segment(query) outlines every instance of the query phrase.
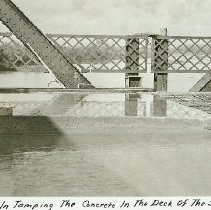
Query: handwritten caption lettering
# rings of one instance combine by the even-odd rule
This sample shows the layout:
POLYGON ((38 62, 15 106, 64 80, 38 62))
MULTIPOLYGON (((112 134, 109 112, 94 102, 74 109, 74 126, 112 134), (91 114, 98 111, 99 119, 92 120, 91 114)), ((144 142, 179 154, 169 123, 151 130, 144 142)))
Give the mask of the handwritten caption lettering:
POLYGON ((0 210, 50 210, 63 210, 70 209, 74 210, 87 209, 117 209, 115 210, 123 209, 127 210, 134 209, 166 209, 200 209, 211 209, 211 198, 206 197, 204 198, 156 198, 151 198, 73 198, 69 199, 55 198, 24 198, 20 199, 14 198, 9 198, 5 199, 0 197, 0 210))

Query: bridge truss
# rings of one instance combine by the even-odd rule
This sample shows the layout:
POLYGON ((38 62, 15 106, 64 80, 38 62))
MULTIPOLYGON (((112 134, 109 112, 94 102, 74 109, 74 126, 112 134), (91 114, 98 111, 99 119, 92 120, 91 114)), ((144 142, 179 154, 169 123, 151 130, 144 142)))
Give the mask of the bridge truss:
POLYGON ((50 34, 44 35, 21 11, 11 0, 0 0, 0 20, 13 33, 0 33, 0 50, 1 54, 0 61, 4 63, 10 68, 14 68, 20 71, 28 69, 35 71, 45 71, 49 70, 68 88, 89 87, 93 87, 83 74, 92 72, 136 74, 150 72, 162 77, 158 80, 162 83, 167 83, 161 78, 169 73, 207 73, 191 90, 197 91, 201 90, 210 82, 211 68, 211 37, 172 36, 141 34, 125 36, 109 35, 80 35, 50 34))
POLYGON ((42 61, 64 85, 65 87, 70 88, 76 88, 80 85, 84 85, 90 87, 91 83, 86 79, 76 67, 67 60, 60 50, 57 49, 36 26, 32 23, 14 3, 10 0, 0 0, 0 19, 3 24, 22 42, 24 46, 28 49, 42 61))

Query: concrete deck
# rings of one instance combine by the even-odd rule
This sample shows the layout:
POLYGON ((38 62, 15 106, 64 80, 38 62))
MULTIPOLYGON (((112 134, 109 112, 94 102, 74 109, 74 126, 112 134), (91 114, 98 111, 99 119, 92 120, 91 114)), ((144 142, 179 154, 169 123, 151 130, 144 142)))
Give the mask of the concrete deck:
POLYGON ((0 93, 0 108, 5 110, 0 118, 0 196, 135 196, 183 196, 210 195, 211 191, 210 177, 211 169, 209 165, 211 158, 211 132, 208 128, 211 118, 209 111, 196 107, 187 106, 182 101, 191 99, 201 103, 201 97, 208 100, 207 107, 210 107, 210 94, 195 94, 187 95, 164 93, 143 93, 94 92, 90 93, 86 92, 34 92, 28 93, 0 93))

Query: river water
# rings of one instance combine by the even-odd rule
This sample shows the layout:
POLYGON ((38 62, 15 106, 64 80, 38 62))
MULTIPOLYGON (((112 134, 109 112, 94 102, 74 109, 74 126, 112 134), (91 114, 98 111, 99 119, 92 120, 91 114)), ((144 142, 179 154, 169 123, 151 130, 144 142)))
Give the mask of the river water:
POLYGON ((167 99, 151 94, 119 94, 115 93, 105 94, 33 93, 26 94, 0 94, 0 196, 154 196, 211 195, 211 184, 210 180, 211 168, 209 163, 211 159, 211 132, 203 127, 203 122, 211 120, 210 115, 204 112, 177 104, 171 98, 167 99))

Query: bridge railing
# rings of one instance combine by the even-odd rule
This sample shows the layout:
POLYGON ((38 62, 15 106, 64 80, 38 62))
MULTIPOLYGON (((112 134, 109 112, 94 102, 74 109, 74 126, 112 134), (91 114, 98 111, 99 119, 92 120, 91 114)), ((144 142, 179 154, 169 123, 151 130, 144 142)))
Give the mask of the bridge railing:
POLYGON ((126 73, 139 73, 147 71, 148 47, 148 36, 146 35, 117 36, 115 35, 75 35, 53 34, 46 34, 50 41, 55 44, 64 54, 68 58, 72 64, 77 64, 81 69, 83 73, 89 72, 126 73))
MULTIPOLYGON (((23 45, 12 33, 0 33, 0 65, 1 65, 9 69, 15 69, 19 71, 28 70, 33 69, 33 67, 41 67, 42 69, 42 64, 36 56, 32 54, 30 50, 29 50, 25 47, 23 45)), ((36 68, 36 72, 37 70, 39 68, 36 68)))
MULTIPOLYGON (((120 73, 145 73, 149 67, 148 64, 151 63, 151 69, 147 72, 158 73, 202 73, 211 72, 211 37, 172 36, 150 35, 144 34, 127 36, 105 35, 75 35, 53 34, 47 34, 48 39, 58 47, 72 64, 77 66, 81 71, 82 73, 93 72, 120 73)), ((44 70, 45 69, 39 59, 25 47, 22 44, 12 33, 0 33, 0 66, 3 65, 9 68, 14 68, 20 71, 24 69, 26 70, 33 71, 33 67, 41 67, 34 70, 40 69, 44 70)))
POLYGON ((161 36, 152 36, 152 46, 151 50, 152 58, 151 68, 151 72, 158 73, 206 73, 207 71, 211 72, 211 37, 202 37, 180 36, 161 36))

